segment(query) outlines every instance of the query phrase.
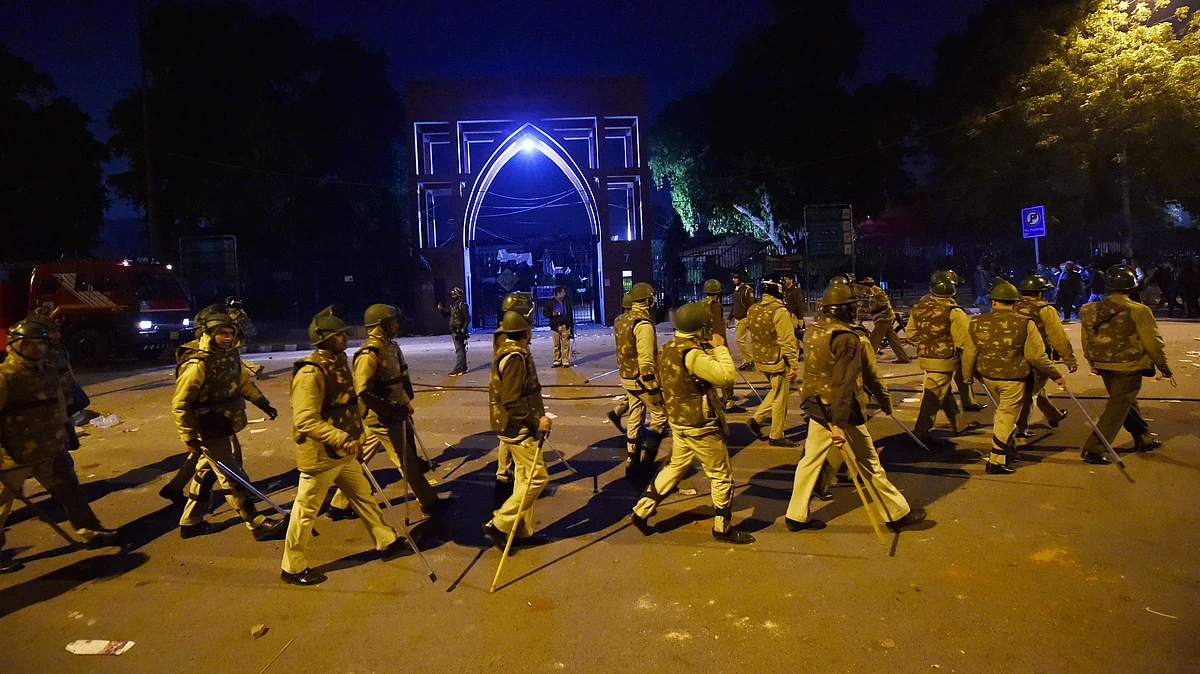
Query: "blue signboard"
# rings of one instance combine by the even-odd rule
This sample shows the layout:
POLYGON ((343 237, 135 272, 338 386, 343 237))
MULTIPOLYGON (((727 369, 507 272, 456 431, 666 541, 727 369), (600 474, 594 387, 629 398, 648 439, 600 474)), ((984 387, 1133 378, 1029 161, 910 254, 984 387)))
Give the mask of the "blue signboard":
POLYGON ((1023 237, 1025 239, 1044 237, 1046 232, 1044 206, 1037 206, 1028 208, 1021 210, 1023 237))

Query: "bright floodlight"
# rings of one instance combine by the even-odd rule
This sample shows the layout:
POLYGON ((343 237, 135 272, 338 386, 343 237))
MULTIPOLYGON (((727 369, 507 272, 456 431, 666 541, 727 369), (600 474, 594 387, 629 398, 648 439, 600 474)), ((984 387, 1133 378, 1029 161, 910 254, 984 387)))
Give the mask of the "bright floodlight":
POLYGON ((530 151, 536 148, 535 143, 532 138, 527 136, 521 141, 520 148, 523 151, 530 151))

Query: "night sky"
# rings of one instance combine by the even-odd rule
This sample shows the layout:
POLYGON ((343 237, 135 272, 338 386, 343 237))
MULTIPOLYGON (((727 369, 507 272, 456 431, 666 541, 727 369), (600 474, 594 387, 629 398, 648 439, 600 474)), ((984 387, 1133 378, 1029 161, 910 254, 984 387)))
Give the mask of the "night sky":
MULTIPOLYGON (((645 78, 651 115, 672 99, 703 86, 729 64, 739 39, 770 17, 768 0, 694 0, 674 3, 613 0, 604 3, 530 2, 380 2, 295 0, 250 0, 249 4, 261 11, 287 11, 321 35, 348 34, 370 47, 385 50, 390 62, 390 75, 399 89, 406 79, 615 74, 635 74, 645 78)), ((59 93, 76 100, 92 118, 92 130, 104 140, 109 136, 105 121, 112 104, 137 82, 137 51, 134 0, 53 1, 0 0, 0 42, 54 78, 59 93)), ((852 12, 867 36, 860 69, 849 84, 873 82, 894 71, 926 82, 932 74, 932 47, 938 38, 960 30, 987 0, 853 0, 852 12)), ((114 203, 114 214, 129 209, 114 203)))

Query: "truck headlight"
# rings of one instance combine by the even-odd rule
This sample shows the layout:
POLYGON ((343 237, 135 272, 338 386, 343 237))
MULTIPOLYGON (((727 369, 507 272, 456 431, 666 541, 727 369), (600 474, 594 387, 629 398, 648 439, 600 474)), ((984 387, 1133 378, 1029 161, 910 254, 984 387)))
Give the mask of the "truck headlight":
POLYGON ((191 319, 185 317, 182 321, 182 327, 186 328, 191 326, 191 319))
POLYGON ((153 329, 153 322, 150 320, 143 320, 138 322, 138 326, 139 330, 147 331, 153 329))

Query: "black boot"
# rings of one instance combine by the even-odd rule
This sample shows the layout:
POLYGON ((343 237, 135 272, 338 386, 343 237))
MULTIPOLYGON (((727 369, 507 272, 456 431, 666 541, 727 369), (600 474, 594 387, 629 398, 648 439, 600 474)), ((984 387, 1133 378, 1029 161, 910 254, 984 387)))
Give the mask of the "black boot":
POLYGON ((281 539, 286 535, 288 524, 288 519, 287 517, 276 520, 266 519, 262 524, 252 530, 255 540, 260 542, 265 541, 281 539))
POLYGON ((915 508, 899 520, 887 522, 887 527, 894 532, 898 532, 902 529, 925 520, 927 515, 926 511, 922 508, 915 508))
POLYGON ((1112 463, 1110 457, 1103 453, 1094 453, 1084 449, 1081 453, 1081 459, 1086 463, 1097 465, 1108 465, 1112 463))
POLYGON ((641 462, 646 469, 653 473, 654 466, 657 458, 658 451, 663 439, 663 434, 652 431, 647 431, 643 439, 641 446, 641 462))
POLYGON ((100 528, 91 530, 91 534, 84 544, 85 548, 90 549, 96 549, 110 546, 117 547, 121 546, 119 530, 100 528))
POLYGON ((285 583, 301 586, 308 586, 320 584, 328 578, 325 575, 310 568, 306 568, 302 572, 296 573, 290 573, 285 571, 281 571, 281 578, 285 583))
POLYGON ((180 535, 182 539, 186 539, 211 534, 218 528, 210 522, 203 521, 199 524, 195 525, 180 525, 180 535))
POLYGON ((755 537, 750 534, 740 531, 732 527, 728 527, 725 531, 720 532, 715 529, 712 530, 712 535, 714 539, 733 544, 750 544, 756 541, 755 537))
POLYGON ((175 488, 169 484, 160 489, 159 493, 160 497, 169 500, 174 506, 182 506, 186 504, 187 498, 183 493, 182 489, 175 488))
POLYGON ((645 536, 649 536, 655 533, 655 527, 649 523, 647 519, 640 516, 635 512, 631 514, 631 523, 645 536))
POLYGON ((619 433, 623 434, 626 432, 621 423, 621 416, 617 414, 614 410, 610 410, 607 414, 608 419, 618 431, 619 433))
POLYGON ((625 467, 625 476, 627 480, 636 483, 640 482, 642 473, 641 467, 640 454, 635 446, 627 455, 627 459, 625 467))
POLYGON ((359 516, 353 510, 330 506, 327 513, 332 521, 339 521, 355 519, 359 516))

